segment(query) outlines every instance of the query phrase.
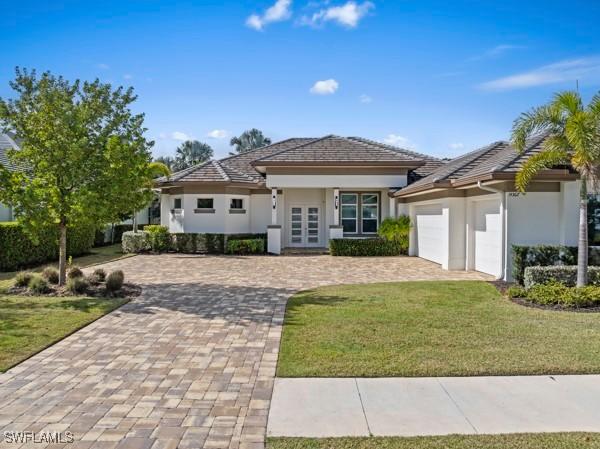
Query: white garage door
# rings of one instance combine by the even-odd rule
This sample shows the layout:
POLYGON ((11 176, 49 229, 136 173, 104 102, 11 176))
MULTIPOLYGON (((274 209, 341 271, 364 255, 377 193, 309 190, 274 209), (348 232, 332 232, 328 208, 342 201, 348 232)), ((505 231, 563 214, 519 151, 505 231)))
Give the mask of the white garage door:
POLYGON ((475 262, 475 270, 498 276, 501 272, 501 247, 502 237, 501 216, 499 211, 500 205, 500 201, 480 201, 475 203, 475 226, 474 230, 475 262))
POLYGON ((441 206, 432 206, 417 209, 416 214, 417 250, 417 255, 422 258, 441 264, 443 259, 443 240, 445 229, 441 206))

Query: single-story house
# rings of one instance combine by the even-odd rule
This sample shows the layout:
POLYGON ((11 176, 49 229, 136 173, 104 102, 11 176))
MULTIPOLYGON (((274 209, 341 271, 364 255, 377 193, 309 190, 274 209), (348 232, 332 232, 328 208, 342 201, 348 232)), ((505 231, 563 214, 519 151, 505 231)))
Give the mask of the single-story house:
POLYGON ((412 218, 413 228, 410 238, 410 254, 434 261, 446 269, 482 271, 503 278, 510 278, 510 245, 545 243, 577 244, 578 175, 565 167, 548 170, 536 178, 525 195, 515 191, 514 178, 524 160, 539 151, 543 138, 532 139, 523 155, 519 154, 506 142, 498 142, 449 161, 443 161, 426 155, 361 138, 329 135, 321 138, 292 138, 227 158, 203 163, 158 180, 157 187, 161 192, 161 223, 174 233, 268 233, 268 251, 278 255, 284 248, 305 247, 326 247, 332 238, 366 238, 375 236, 382 219, 405 214, 412 218))

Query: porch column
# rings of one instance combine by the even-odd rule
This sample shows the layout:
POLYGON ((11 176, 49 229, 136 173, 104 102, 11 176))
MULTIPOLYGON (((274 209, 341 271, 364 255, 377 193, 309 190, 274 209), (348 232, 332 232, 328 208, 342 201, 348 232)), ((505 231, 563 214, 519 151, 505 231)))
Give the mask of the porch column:
POLYGON ((267 249, 268 253, 277 255, 281 253, 281 225, 277 223, 278 202, 277 193, 277 188, 272 188, 271 209, 272 214, 271 221, 271 225, 267 226, 267 243, 268 248, 267 249))
POLYGON ((334 188, 333 193, 333 211, 334 215, 333 219, 333 223, 330 227, 329 232, 329 239, 338 239, 343 238, 343 228, 340 224, 340 207, 339 188, 334 188))

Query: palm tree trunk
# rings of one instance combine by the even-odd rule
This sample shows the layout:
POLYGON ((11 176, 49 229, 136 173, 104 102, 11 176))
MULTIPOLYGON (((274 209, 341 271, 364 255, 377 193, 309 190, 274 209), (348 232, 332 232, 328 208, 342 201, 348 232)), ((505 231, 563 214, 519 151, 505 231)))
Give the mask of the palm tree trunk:
POLYGON ((579 230, 578 253, 577 280, 577 287, 582 287, 587 285, 588 275, 587 271, 588 269, 588 233, 587 210, 588 203, 587 188, 587 181, 586 177, 582 177, 580 191, 580 217, 579 230))
POLYGON ((67 256, 66 254, 67 250, 66 246, 67 242, 67 229, 65 221, 61 220, 59 227, 59 285, 64 285, 66 281, 66 268, 67 256))

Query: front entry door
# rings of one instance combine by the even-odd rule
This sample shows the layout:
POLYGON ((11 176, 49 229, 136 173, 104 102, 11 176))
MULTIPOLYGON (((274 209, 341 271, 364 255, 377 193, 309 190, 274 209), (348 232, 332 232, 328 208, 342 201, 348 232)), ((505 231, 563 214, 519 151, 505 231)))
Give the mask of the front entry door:
POLYGON ((295 247, 318 247, 320 244, 320 206, 295 205, 290 207, 290 246, 295 247))

